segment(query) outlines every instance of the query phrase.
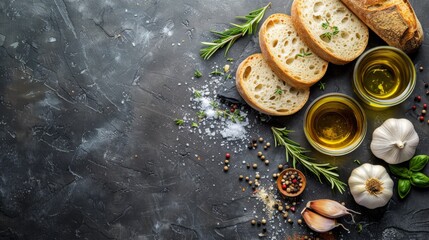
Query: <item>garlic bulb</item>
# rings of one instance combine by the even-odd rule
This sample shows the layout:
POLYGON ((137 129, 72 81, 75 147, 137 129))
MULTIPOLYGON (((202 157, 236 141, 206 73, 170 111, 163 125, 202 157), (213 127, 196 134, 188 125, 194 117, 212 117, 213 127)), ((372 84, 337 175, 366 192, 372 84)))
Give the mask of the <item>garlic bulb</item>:
POLYGON ((374 165, 366 163, 360 166, 352 171, 351 175, 348 180, 349 187, 354 199, 358 204, 366 207, 372 209, 386 205, 388 201, 389 201, 393 194, 393 182, 386 170, 383 166, 379 165, 374 165))
POLYGON ((396 164, 401 163, 410 159, 414 154, 419 141, 419 137, 414 128, 413 124, 409 120, 405 119, 397 119, 391 118, 387 120, 379 127, 373 132, 373 138, 370 147, 373 154, 377 157, 385 161, 390 164, 396 164))

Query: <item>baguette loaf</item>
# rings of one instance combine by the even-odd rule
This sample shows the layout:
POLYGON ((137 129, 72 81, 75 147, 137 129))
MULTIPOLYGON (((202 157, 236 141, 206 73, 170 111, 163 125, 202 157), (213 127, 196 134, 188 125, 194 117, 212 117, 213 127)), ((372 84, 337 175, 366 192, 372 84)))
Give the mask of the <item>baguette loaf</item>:
POLYGON ((335 64, 345 64, 357 58, 366 48, 368 41, 368 27, 356 16, 339 0, 294 0, 291 10, 292 18, 296 30, 312 51, 324 59, 335 64))
POLYGON ((407 53, 410 53, 414 51, 422 44, 424 37, 422 26, 417 18, 413 9, 408 0, 340 0, 351 10, 381 38, 389 45, 400 49, 407 53))
POLYGON ((278 77, 289 84, 298 88, 307 88, 313 85, 323 77, 327 70, 328 62, 322 59, 312 52, 296 33, 290 16, 278 13, 268 17, 262 25, 259 32, 259 41, 262 53, 268 64, 278 77))
POLYGON ((298 89, 291 86, 277 77, 266 62, 261 54, 257 53, 250 56, 240 63, 236 73, 236 86, 238 91, 245 101, 253 108, 265 114, 277 116, 284 116, 293 114, 302 108, 308 100, 310 91, 309 88, 303 89, 298 89))

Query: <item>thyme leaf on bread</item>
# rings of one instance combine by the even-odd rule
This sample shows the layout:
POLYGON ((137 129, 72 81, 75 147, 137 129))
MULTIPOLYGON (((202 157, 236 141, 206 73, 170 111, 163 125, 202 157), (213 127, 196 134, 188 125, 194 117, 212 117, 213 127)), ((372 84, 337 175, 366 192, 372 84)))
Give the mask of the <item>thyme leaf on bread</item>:
POLYGON ((267 9, 272 3, 268 3, 267 5, 261 8, 252 11, 245 16, 240 16, 236 18, 242 19, 247 21, 243 24, 237 24, 231 23, 232 27, 224 31, 220 32, 216 31, 211 31, 219 37, 212 42, 203 42, 201 43, 207 47, 200 49, 200 55, 203 59, 207 60, 218 50, 226 46, 225 55, 226 55, 231 47, 235 42, 239 38, 248 34, 253 34, 257 29, 259 23, 262 19, 267 9))
POLYGON ((275 91, 275 95, 276 94, 280 95, 283 94, 283 90, 281 88, 277 88, 275 91))
POLYGON ((310 52, 305 52, 305 50, 303 49, 301 49, 299 54, 296 54, 296 57, 303 57, 312 55, 312 53, 310 52))
POLYGON ((326 40, 330 41, 332 38, 332 36, 337 35, 339 32, 339 28, 336 26, 331 26, 330 22, 326 19, 325 18, 325 22, 322 23, 322 27, 324 30, 328 30, 328 31, 320 35, 320 37, 322 40, 326 40))
POLYGON ((319 181, 322 182, 321 177, 322 175, 331 185, 331 189, 337 189, 342 194, 345 190, 346 184, 339 179, 339 175, 335 171, 338 167, 333 166, 329 163, 319 163, 313 162, 313 159, 304 154, 308 151, 302 147, 296 142, 288 138, 288 133, 294 132, 285 128, 279 128, 273 127, 271 128, 274 138, 275 146, 282 146, 285 148, 285 152, 286 162, 289 162, 289 159, 292 158, 292 163, 294 168, 296 168, 296 163, 298 162, 311 172, 318 177, 319 181))

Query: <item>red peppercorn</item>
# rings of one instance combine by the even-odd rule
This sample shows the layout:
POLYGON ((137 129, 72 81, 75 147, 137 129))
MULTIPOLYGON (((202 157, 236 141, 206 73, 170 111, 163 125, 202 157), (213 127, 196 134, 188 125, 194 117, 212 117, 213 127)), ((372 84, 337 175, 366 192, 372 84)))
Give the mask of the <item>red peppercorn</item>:
POLYGON ((297 183, 297 179, 293 179, 292 181, 293 183, 297 183))
POLYGON ((290 207, 290 210, 293 212, 297 211, 296 210, 296 208, 297 207, 294 206, 290 207))
POLYGON ((412 107, 412 110, 416 110, 416 106, 414 104, 412 107))
POLYGON ((424 116, 420 116, 419 119, 422 123, 424 120, 424 116))
POLYGON ((234 113, 236 109, 235 108, 231 108, 230 111, 232 113, 234 113))
POLYGON ((420 102, 421 100, 421 96, 420 95, 415 97, 415 101, 420 102))
POLYGON ((423 104, 423 109, 427 109, 427 104, 425 104, 427 103, 423 104))
POLYGON ((225 156, 226 159, 230 159, 230 153, 226 153, 225 156))
POLYGON ((282 185, 282 189, 285 190, 287 189, 287 186, 284 182, 282 185))
POLYGON ((232 108, 237 109, 238 107, 238 105, 237 104, 233 104, 232 107, 232 108))

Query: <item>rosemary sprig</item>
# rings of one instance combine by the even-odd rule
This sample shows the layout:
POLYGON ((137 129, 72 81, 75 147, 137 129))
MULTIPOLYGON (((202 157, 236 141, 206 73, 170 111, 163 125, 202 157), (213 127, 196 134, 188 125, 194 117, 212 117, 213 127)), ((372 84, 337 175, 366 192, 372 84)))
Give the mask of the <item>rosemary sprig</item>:
POLYGON ((253 34, 257 29, 259 23, 262 19, 267 9, 271 4, 271 2, 264 7, 252 11, 245 16, 240 16, 236 18, 247 20, 242 25, 231 23, 232 27, 222 32, 212 31, 212 33, 218 35, 218 39, 217 39, 212 42, 202 42, 206 47, 200 50, 200 55, 203 59, 207 60, 218 50, 226 45, 225 57, 231 47, 235 42, 239 38, 248 34, 253 34))
POLYGON ((317 84, 319 85, 319 89, 323 91, 325 90, 326 86, 325 87, 326 83, 321 81, 317 84))
POLYGON ((194 72, 194 77, 198 78, 202 77, 202 75, 201 70, 200 72, 197 68, 194 72))
POLYGON ((296 162, 298 162, 318 177, 319 181, 322 182, 321 175, 331 184, 332 189, 336 188, 342 194, 345 190, 346 184, 339 179, 339 175, 335 171, 338 167, 333 166, 329 163, 316 163, 312 161, 313 159, 303 154, 308 152, 296 142, 288 138, 288 133, 294 132, 285 128, 279 128, 271 127, 274 138, 275 146, 284 146, 285 150, 286 161, 289 162, 289 159, 292 158, 292 163, 294 168, 296 168, 296 162))

